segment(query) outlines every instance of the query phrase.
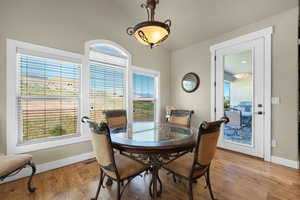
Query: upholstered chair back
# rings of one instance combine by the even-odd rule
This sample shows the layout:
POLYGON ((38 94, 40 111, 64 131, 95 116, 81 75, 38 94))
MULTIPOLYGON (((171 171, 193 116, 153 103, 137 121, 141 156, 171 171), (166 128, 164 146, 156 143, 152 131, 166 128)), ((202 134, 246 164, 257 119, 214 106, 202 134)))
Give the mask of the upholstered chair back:
POLYGON ((99 125, 95 122, 94 126, 90 123, 91 134, 93 150, 94 150, 97 161, 101 168, 109 175, 113 177, 117 177, 116 172, 117 174, 117 170, 116 168, 114 159, 112 143, 111 141, 109 128, 105 122, 103 122, 99 125))
POLYGON ((193 113, 193 111, 189 110, 171 110, 171 114, 169 120, 167 121, 171 124, 187 127, 189 128, 190 126, 191 121, 191 117, 193 113))
POLYGON ((106 110, 108 111, 104 111, 104 114, 109 127, 110 128, 121 128, 125 126, 126 126, 127 122, 127 115, 126 110, 106 110))
POLYGON ((220 133, 220 128, 222 124, 222 123, 226 122, 227 123, 229 121, 228 118, 222 118, 221 120, 209 122, 203 122, 200 126, 198 134, 197 144, 196 148, 195 157, 196 163, 200 164, 202 166, 208 166, 211 162, 213 159, 215 155, 217 144, 220 133))

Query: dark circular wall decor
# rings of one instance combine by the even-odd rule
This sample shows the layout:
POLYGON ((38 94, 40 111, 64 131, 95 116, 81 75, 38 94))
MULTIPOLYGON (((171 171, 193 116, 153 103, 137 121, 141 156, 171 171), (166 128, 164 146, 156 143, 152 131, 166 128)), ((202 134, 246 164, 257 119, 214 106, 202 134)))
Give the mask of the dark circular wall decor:
POLYGON ((195 73, 191 72, 186 74, 185 74, 182 80, 181 84, 184 91, 190 93, 194 92, 199 87, 200 81, 199 76, 195 73))

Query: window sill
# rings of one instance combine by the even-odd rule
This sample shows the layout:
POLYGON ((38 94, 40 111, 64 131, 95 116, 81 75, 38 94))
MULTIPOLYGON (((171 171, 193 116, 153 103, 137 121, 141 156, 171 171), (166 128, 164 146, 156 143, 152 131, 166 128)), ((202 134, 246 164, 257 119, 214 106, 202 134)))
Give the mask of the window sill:
POLYGON ((47 141, 36 143, 23 144, 12 147, 8 147, 7 152, 7 154, 15 154, 31 152, 46 149, 53 148, 61 146, 73 144, 91 140, 90 139, 90 137, 85 135, 80 135, 82 136, 73 137, 69 137, 61 139, 58 139, 47 141))

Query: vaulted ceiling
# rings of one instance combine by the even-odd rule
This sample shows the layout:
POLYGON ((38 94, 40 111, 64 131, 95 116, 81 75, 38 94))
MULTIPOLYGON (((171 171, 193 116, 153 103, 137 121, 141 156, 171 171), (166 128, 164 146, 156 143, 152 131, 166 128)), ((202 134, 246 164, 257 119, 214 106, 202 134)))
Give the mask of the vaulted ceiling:
MULTIPOLYGON (((212 38, 235 29, 242 26, 253 23, 257 21, 295 7, 298 5, 298 0, 161 0, 156 11, 156 19, 163 21, 169 18, 172 20, 171 34, 169 39, 163 45, 168 49, 173 50, 186 47, 192 44, 212 38)), ((146 19, 146 11, 140 7, 140 4, 147 0, 113 0, 116 5, 123 11, 130 22, 127 26, 132 26, 139 22, 146 19)))

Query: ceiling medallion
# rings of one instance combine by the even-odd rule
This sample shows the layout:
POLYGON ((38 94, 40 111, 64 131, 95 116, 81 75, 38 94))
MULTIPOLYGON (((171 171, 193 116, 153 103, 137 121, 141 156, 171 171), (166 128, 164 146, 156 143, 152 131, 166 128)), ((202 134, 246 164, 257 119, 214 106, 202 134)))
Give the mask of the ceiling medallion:
POLYGON ((138 24, 133 27, 131 27, 127 28, 127 33, 130 35, 135 37, 142 44, 150 46, 150 48, 152 48, 158 45, 168 38, 169 34, 170 34, 171 20, 167 19, 165 22, 155 21, 155 18, 154 20, 156 6, 159 2, 159 0, 147 0, 147 4, 142 4, 141 7, 146 9, 148 17, 148 21, 145 21, 138 24))

